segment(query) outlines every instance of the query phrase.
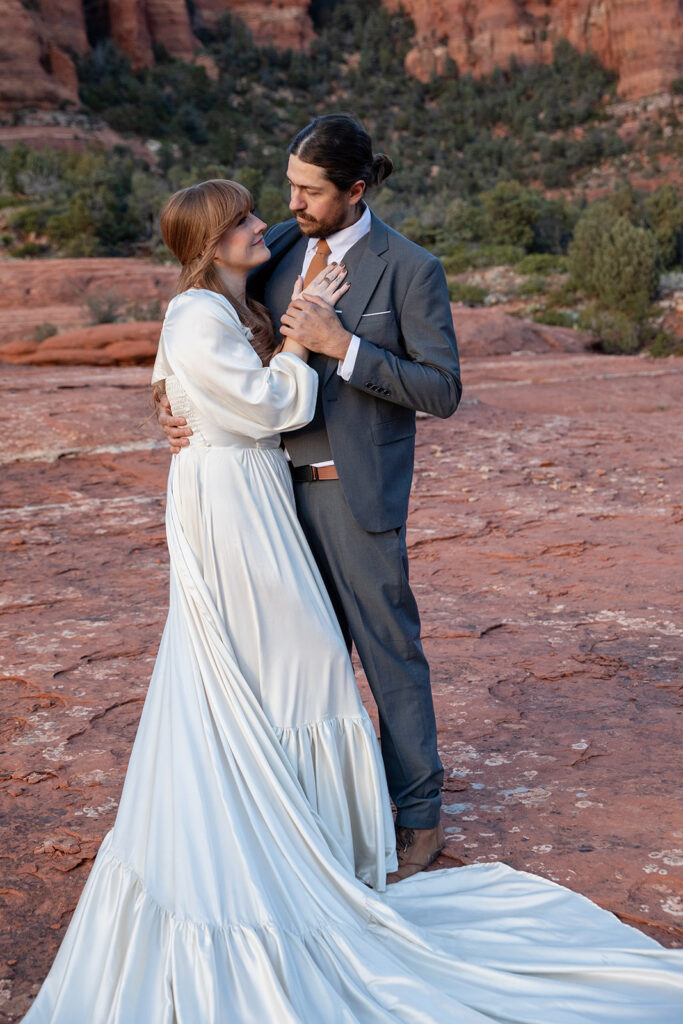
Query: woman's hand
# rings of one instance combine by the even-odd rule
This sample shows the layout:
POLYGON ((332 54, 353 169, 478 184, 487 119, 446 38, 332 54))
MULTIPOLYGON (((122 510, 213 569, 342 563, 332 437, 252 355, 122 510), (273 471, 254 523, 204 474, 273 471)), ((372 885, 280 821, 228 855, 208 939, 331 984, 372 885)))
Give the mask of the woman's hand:
MULTIPOLYGON (((327 303, 330 309, 334 310, 335 303, 344 295, 350 286, 345 280, 347 271, 343 264, 332 263, 323 269, 304 289, 302 276, 298 276, 295 283, 291 301, 293 302, 305 296, 311 297, 315 296, 327 303)), ((309 354, 308 350, 292 338, 287 337, 281 349, 285 352, 292 352, 307 361, 309 354)))
POLYGON ((158 422, 166 435, 172 454, 178 454, 182 447, 189 445, 189 437, 194 432, 187 426, 185 418, 173 416, 169 400, 165 393, 154 392, 155 408, 158 422))
POLYGON ((345 281, 347 270, 343 264, 332 263, 325 267, 304 289, 302 276, 297 277, 292 295, 292 302, 303 295, 318 296, 334 307, 335 303, 348 291, 350 284, 345 281))

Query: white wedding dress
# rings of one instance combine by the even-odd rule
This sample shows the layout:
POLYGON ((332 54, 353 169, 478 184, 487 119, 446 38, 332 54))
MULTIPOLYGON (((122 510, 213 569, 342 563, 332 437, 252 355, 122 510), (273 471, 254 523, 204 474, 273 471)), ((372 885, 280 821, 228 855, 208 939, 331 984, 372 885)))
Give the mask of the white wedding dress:
POLYGON ((174 413, 185 415, 194 432, 190 446, 171 461, 166 521, 172 573, 169 614, 138 731, 114 828, 104 840, 51 971, 24 1021, 31 1024, 497 1024, 680 1024, 683 1020, 683 951, 668 951, 583 898, 547 880, 494 863, 421 874, 385 889, 385 871, 395 866, 393 827, 377 739, 360 701, 339 628, 295 515, 291 482, 277 432, 307 423, 315 407, 317 375, 293 354, 280 354, 263 368, 229 302, 213 292, 191 290, 172 300, 164 326, 154 378, 164 378, 174 413))

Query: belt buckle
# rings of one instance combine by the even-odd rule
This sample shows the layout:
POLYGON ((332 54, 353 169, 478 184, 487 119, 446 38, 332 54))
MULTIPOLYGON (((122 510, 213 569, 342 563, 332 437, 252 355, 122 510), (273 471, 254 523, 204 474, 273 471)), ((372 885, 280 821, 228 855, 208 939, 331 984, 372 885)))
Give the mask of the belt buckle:
POLYGON ((312 465, 310 466, 311 476, 311 481, 319 481, 320 479, 319 467, 312 465))

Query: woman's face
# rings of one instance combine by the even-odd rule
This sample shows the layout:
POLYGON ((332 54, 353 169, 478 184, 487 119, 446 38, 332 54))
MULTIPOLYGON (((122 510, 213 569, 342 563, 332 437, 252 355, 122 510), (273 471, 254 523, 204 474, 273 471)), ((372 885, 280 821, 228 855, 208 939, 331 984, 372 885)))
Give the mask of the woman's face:
POLYGON ((220 265, 234 272, 246 272, 263 263, 269 258, 270 252, 264 243, 263 234, 267 225, 252 212, 248 212, 236 224, 225 232, 218 243, 214 259, 220 265))

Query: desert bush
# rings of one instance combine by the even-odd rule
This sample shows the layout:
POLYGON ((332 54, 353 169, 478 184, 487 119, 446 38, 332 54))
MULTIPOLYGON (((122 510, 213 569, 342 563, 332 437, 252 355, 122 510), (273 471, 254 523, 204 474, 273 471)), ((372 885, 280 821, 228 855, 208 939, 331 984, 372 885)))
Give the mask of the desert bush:
POLYGON ((591 306, 580 313, 578 324, 581 328, 596 336, 596 345, 601 351, 611 354, 632 354, 640 349, 647 335, 647 326, 644 320, 617 310, 606 310, 596 306, 591 306))
POLYGON ((683 356, 683 339, 680 335, 676 335, 664 329, 653 330, 653 335, 648 345, 649 352, 653 357, 683 356))
POLYGON ((483 245, 470 249, 470 266, 475 267, 502 266, 515 266, 524 255, 524 250, 518 246, 508 245, 483 245))
POLYGON ((534 314, 533 321, 550 326, 565 327, 574 328, 576 321, 576 317, 569 312, 565 311, 545 309, 534 314))
POLYGON ((548 290, 548 282, 543 278, 534 275, 521 282, 517 289, 518 293, 521 297, 527 297, 543 293, 548 290))
POLYGON ((619 217, 603 237, 594 262, 593 293, 609 308, 626 311, 638 316, 644 316, 657 291, 658 283, 658 251, 655 239, 647 229, 634 226, 625 217, 619 217))
MULTIPOLYGON (((163 317, 163 305, 161 300, 157 298, 146 301, 138 300, 127 304, 122 314, 119 312, 115 319, 121 318, 126 321, 150 321, 161 320, 163 317)), ((116 304, 113 309, 117 309, 116 304)))
POLYGON ((681 263, 683 252, 683 203, 672 186, 664 186, 653 193, 644 200, 644 213, 651 228, 659 250, 661 265, 666 270, 681 263))
POLYGON ((451 301, 465 304, 471 306, 482 305, 488 294, 486 289, 476 285, 468 284, 456 281, 452 281, 448 283, 449 296, 451 301))
POLYGON ((124 299, 119 294, 111 292, 105 292, 101 294, 85 295, 83 299, 83 304, 88 313, 90 325, 113 323, 120 321, 125 307, 124 299))
POLYGON ((547 274, 557 270, 561 272, 566 270, 567 262, 566 257, 558 254, 540 253, 533 253, 526 256, 516 264, 514 269, 520 274, 531 275, 538 275, 547 274))
POLYGON ((29 336, 30 340, 40 342, 57 334, 57 328, 53 323, 45 322, 36 326, 29 336))
POLYGON ((34 258, 43 255, 45 251, 45 246, 34 241, 28 241, 10 250, 11 255, 17 258, 34 258))
POLYGON ((448 254, 441 257, 441 261, 447 274, 456 274, 461 273, 470 268, 471 264, 470 256, 467 247, 461 246, 452 250, 448 254))
POLYGON ((532 246, 534 238, 534 228, 539 216, 539 205, 535 194, 517 182, 498 183, 494 189, 481 194, 480 199, 485 214, 484 223, 484 241, 496 244, 514 246, 528 251, 532 246))

